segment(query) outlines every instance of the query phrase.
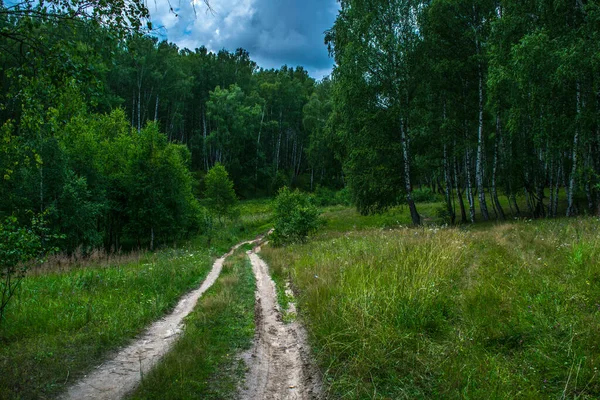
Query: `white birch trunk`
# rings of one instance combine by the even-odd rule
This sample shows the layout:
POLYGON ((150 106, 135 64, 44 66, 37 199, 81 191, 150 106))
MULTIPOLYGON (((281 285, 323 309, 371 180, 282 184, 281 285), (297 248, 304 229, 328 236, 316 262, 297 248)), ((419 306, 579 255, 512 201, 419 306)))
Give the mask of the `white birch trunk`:
MULTIPOLYGON (((578 155, 579 129, 579 118, 577 118, 575 132, 573 140, 572 157, 572 166, 571 173, 569 181, 568 202, 568 206, 566 214, 567 217, 575 216, 576 212, 574 201, 574 193, 576 189, 576 179, 577 167, 578 155)), ((581 83, 577 82, 576 95, 576 101, 577 117, 579 117, 581 110, 581 95, 580 84, 581 83)))
MULTIPOLYGON (((481 62, 480 60, 478 63, 479 97, 479 107, 478 130, 478 138, 476 162, 476 181, 482 217, 485 221, 489 220, 489 215, 486 200, 484 186, 484 134, 483 130, 484 120, 484 104, 483 81, 483 74, 481 62)), ((480 55, 480 43, 477 37, 476 42, 477 54, 480 55)))
POLYGON ((474 200, 472 179, 471 172, 471 165, 470 150, 467 149, 465 156, 465 168, 467 176, 467 197, 469 204, 469 214, 471 223, 475 223, 475 207, 474 200))

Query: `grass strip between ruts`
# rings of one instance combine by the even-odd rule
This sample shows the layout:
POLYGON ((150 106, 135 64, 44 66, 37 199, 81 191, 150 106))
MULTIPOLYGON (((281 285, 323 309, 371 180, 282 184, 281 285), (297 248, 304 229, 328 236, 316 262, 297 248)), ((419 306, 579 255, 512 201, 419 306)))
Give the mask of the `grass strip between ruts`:
POLYGON ((224 399, 233 397, 245 372, 245 365, 239 358, 240 352, 251 347, 255 329, 254 317, 255 293, 255 282, 249 262, 242 249, 225 262, 221 275, 215 284, 200 300, 196 308, 186 319, 184 332, 172 349, 150 373, 144 377, 140 386, 129 398, 133 399, 224 399))

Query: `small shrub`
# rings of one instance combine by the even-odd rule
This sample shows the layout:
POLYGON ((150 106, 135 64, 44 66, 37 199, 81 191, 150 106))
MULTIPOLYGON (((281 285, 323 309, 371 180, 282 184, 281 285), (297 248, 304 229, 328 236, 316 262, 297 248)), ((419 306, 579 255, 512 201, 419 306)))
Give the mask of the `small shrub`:
POLYGON ((428 187, 421 187, 421 188, 413 190, 412 194, 413 200, 417 203, 432 203, 436 202, 441 201, 440 196, 434 192, 428 187))
POLYGON ((289 243, 298 242, 304 242, 309 235, 317 230, 319 226, 319 212, 317 208, 311 200, 310 196, 304 194, 297 190, 293 191, 284 186, 279 192, 275 200, 275 229, 271 237, 273 243, 277 246, 289 243))
MULTIPOLYGON (((29 227, 20 226, 15 217, 10 217, 0 222, 0 325, 4 317, 4 313, 8 304, 18 289, 25 275, 28 266, 32 264, 41 264, 44 260, 44 244, 42 238, 58 240, 62 237, 55 235, 50 235, 41 217, 34 217, 29 227)), ((56 249, 45 249, 48 251, 56 251, 56 249)))
POLYGON ((213 168, 210 169, 205 178, 205 195, 207 199, 207 206, 211 213, 217 217, 222 222, 223 217, 232 218, 236 217, 238 199, 237 199, 232 182, 224 166, 220 164, 216 164, 213 168))
POLYGON ((352 205, 352 197, 350 192, 348 188, 344 188, 335 193, 335 204, 339 205, 350 206, 352 205))
POLYGON ((314 192, 314 201, 317 206, 328 206, 335 205, 336 201, 335 197, 336 193, 331 189, 318 185, 314 192))
POLYGON ((441 222, 445 224, 451 224, 452 220, 452 217, 446 206, 437 206, 435 210, 435 214, 437 218, 441 222))

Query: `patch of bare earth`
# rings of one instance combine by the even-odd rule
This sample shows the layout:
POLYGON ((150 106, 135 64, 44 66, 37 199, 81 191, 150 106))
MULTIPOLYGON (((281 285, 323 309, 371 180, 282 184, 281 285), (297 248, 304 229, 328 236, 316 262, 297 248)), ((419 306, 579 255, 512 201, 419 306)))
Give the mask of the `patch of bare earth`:
POLYGON ((277 300, 275 285, 269 274, 267 264, 256 254, 261 248, 257 248, 253 251, 248 253, 256 279, 257 286, 256 299, 256 334, 254 348, 243 357, 250 368, 244 386, 241 391, 241 399, 246 400, 275 400, 294 399, 305 400, 321 398, 321 381, 318 371, 311 362, 310 353, 305 331, 299 322, 295 321, 288 324, 284 324, 277 300))
POLYGON ((120 350, 115 357, 104 363, 71 387, 63 397, 65 399, 77 400, 88 399, 100 400, 119 399, 123 397, 137 386, 142 378, 170 349, 183 329, 183 319, 192 312, 198 300, 215 282, 219 276, 226 258, 243 244, 257 242, 253 241, 239 244, 232 249, 228 254, 216 260, 210 273, 200 287, 184 296, 178 303, 173 312, 152 324, 141 336, 128 346, 120 350))

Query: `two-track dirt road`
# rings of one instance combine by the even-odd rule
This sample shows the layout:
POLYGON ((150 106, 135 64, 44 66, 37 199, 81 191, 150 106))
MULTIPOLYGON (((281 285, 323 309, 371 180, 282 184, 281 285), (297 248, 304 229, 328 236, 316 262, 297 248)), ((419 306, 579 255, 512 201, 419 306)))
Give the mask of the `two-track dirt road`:
MULTIPOLYGON (((267 265, 255 254, 261 249, 257 247, 248 253, 257 282, 256 301, 256 330, 255 343, 251 351, 243 357, 248 365, 249 371, 240 393, 240 397, 245 400, 273 400, 294 399, 307 400, 320 398, 321 387, 318 371, 311 365, 309 348, 306 342, 306 335, 301 325, 297 322, 284 324, 277 302, 275 286, 269 274, 267 265)), ((184 318, 191 313, 200 297, 215 283, 219 276, 226 258, 242 245, 259 243, 262 239, 238 244, 226 255, 216 260, 209 274, 200 287, 184 296, 179 302, 173 312, 152 324, 141 336, 128 346, 122 349, 111 359, 99 366, 89 374, 69 388, 62 398, 70 400, 82 400, 86 399, 103 400, 121 399, 138 385, 143 377, 170 349, 182 331, 184 318)))

